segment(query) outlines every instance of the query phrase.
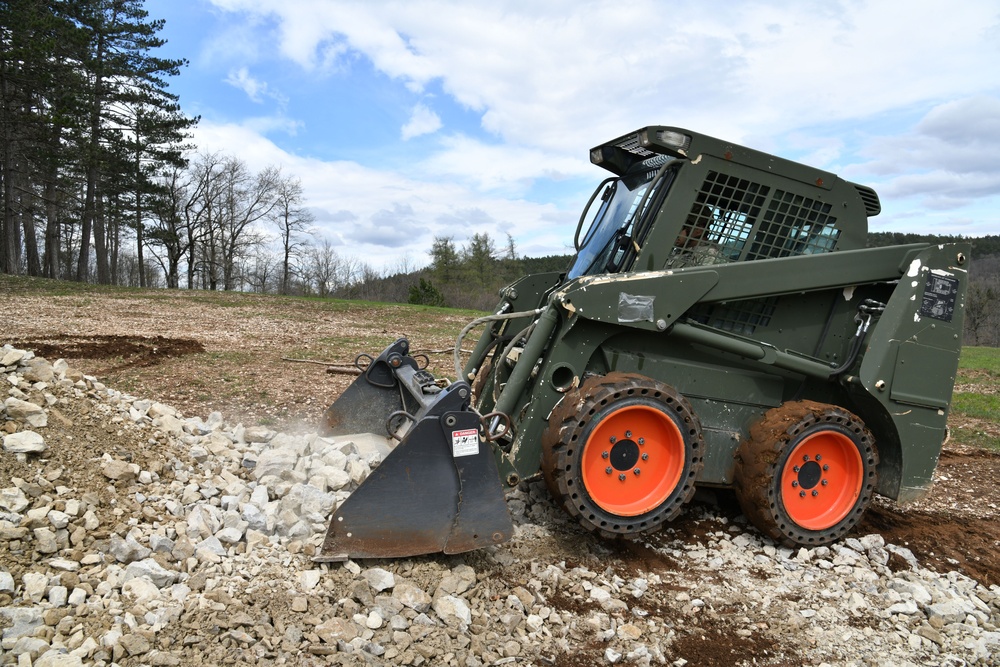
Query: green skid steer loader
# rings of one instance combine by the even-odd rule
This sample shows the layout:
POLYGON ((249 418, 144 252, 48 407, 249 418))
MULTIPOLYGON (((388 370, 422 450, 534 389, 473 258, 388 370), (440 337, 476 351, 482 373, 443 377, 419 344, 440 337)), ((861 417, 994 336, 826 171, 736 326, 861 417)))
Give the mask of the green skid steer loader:
POLYGON ((576 255, 566 273, 527 275, 502 290, 496 314, 469 323, 455 346, 456 381, 443 388, 402 338, 376 356, 360 355, 362 374, 326 412, 328 434, 387 433, 401 442, 333 515, 318 561, 460 552, 505 542, 513 533, 503 491, 541 473, 556 502, 588 529, 608 537, 648 534, 675 518, 699 487, 733 488, 745 514, 762 533, 785 545, 821 546, 841 538, 858 523, 875 493, 904 503, 926 495, 940 454, 960 352, 970 247, 967 243, 866 248, 867 220, 881 211, 875 191, 820 170, 680 128, 654 125, 593 148, 590 161, 610 171, 584 209, 575 236, 576 255), (461 339, 480 324, 486 326, 469 360, 460 363, 461 339))

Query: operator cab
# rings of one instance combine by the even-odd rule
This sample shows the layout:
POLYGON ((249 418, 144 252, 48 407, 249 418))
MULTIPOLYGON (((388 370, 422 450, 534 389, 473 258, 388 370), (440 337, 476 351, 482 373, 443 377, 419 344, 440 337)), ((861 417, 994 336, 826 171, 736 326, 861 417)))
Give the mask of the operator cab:
POLYGON ((635 271, 665 270, 865 248, 867 239, 867 219, 880 213, 879 197, 871 188, 841 180, 834 174, 679 128, 652 125, 592 149, 591 162, 616 174, 600 183, 581 215, 573 242, 577 251, 566 279, 635 271))

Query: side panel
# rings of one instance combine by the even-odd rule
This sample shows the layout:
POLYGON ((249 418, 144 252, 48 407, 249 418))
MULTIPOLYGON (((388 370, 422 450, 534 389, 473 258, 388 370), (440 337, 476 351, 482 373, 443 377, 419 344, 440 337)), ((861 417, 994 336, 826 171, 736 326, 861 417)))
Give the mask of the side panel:
POLYGON ((969 244, 960 243, 931 247, 920 253, 905 266, 899 284, 872 334, 858 376, 850 379, 858 399, 869 403, 871 412, 881 411, 882 433, 876 432, 883 461, 878 492, 903 502, 921 498, 929 489, 946 432, 947 417, 958 365, 964 320, 969 244), (895 449, 890 449, 891 435, 889 423, 898 436, 895 449))

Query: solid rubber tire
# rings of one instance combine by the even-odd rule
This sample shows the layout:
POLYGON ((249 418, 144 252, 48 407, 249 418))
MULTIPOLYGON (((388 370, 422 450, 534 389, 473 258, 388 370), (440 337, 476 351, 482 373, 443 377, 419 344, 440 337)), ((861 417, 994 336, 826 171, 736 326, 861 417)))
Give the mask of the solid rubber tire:
MULTIPOLYGON (((615 372, 587 379, 579 389, 570 391, 553 411, 543 437, 542 473, 555 500, 587 530, 609 537, 653 532, 677 516, 695 492, 695 481, 703 466, 704 441, 699 421, 688 401, 670 386, 642 375, 615 372), (604 470, 595 470, 595 464, 604 451, 613 452, 614 446, 606 434, 615 432, 621 446, 627 430, 636 430, 632 444, 637 456, 650 452, 650 461, 636 460, 635 467, 646 471, 646 476, 635 475, 633 466, 617 470, 609 457, 605 464, 613 469, 606 482, 600 479, 604 470), (617 501, 612 490, 623 474, 626 478, 621 484, 623 489, 636 488, 638 496, 617 501), (640 446, 637 441, 644 433, 646 442, 640 446), (682 460, 665 461, 673 456, 682 460)), ((618 458, 632 461, 627 452, 618 458)))
POLYGON ((857 416, 842 407, 808 401, 797 401, 769 410, 751 429, 750 435, 737 450, 734 489, 744 514, 762 533, 787 546, 821 546, 840 540, 860 521, 874 494, 878 478, 878 453, 872 434, 857 416), (818 463, 815 459, 816 451, 827 457, 818 463))

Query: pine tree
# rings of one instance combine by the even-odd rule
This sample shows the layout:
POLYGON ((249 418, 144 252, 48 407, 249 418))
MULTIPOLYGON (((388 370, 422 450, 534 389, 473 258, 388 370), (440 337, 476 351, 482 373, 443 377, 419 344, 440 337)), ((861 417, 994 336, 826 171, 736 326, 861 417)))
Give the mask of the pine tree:
MULTIPOLYGON (((166 43, 156 35, 164 25, 163 20, 149 20, 140 0, 89 0, 75 5, 75 18, 87 36, 86 48, 81 55, 81 65, 88 77, 84 97, 87 106, 83 165, 85 177, 84 200, 77 279, 86 281, 90 268, 90 242, 92 234, 96 254, 98 283, 110 283, 112 278, 109 250, 117 241, 108 237, 108 226, 101 200, 105 197, 122 196, 126 183, 131 197, 134 226, 141 239, 143 196, 149 195, 153 181, 149 163, 180 161, 180 144, 186 132, 198 119, 186 119, 180 112, 176 96, 168 92, 165 77, 177 75, 186 61, 158 58, 150 52, 166 43)), ((122 215, 124 207, 118 206, 114 213, 122 215)))

